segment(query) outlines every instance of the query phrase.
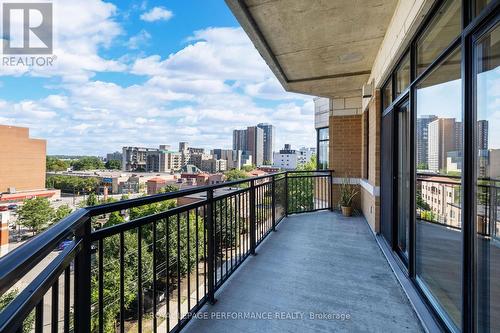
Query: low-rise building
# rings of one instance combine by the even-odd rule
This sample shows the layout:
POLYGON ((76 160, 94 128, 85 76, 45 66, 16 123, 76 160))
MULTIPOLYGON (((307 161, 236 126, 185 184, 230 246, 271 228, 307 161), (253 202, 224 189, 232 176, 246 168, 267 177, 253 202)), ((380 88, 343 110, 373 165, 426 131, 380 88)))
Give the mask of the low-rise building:
POLYGON ((314 151, 309 148, 301 148, 300 150, 296 150, 292 149, 290 144, 285 144, 283 149, 278 152, 274 152, 274 167, 287 170, 294 170, 298 167, 310 161, 313 155, 314 151))

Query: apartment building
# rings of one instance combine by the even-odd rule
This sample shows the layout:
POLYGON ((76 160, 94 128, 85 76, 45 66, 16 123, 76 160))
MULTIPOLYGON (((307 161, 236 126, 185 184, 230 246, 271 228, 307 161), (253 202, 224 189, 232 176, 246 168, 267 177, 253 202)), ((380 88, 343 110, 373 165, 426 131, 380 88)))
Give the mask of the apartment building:
POLYGON ((264 164, 269 165, 273 165, 274 140, 275 142, 275 127, 268 123, 259 123, 257 127, 263 129, 263 160, 264 164))
POLYGON ((29 128, 0 125, 0 154, 1 158, 0 169, 0 193, 5 192, 14 192, 45 189, 46 140, 30 138, 29 128))
POLYGON ((313 149, 303 147, 298 150, 292 149, 290 144, 285 144, 283 149, 278 152, 274 152, 274 162, 273 166, 280 169, 287 170, 294 170, 301 166, 310 161, 313 155, 314 151, 313 149))
POLYGON ((226 160, 227 162, 227 168, 228 170, 235 169, 241 169, 242 165, 242 152, 241 150, 219 149, 213 149, 212 152, 211 152, 215 159, 219 159, 226 160))

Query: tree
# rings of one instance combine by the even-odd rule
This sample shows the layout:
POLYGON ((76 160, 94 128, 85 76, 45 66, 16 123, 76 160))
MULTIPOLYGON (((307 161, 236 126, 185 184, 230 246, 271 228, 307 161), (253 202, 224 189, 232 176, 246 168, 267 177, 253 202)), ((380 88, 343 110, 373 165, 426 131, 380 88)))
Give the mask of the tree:
POLYGON ((104 164, 100 158, 92 156, 87 156, 89 157, 83 157, 77 160, 72 162, 73 169, 78 171, 83 170, 87 170, 104 169, 104 164))
POLYGON ((95 190, 100 183, 99 179, 94 177, 86 178, 82 178, 74 176, 57 175, 47 177, 46 184, 47 187, 52 188, 59 189, 64 192, 77 193, 83 192, 88 193, 95 190))
POLYGON ((99 205, 99 201, 95 193, 90 193, 88 197, 87 196, 86 205, 87 207, 99 205))
POLYGON ((121 161, 117 160, 110 160, 106 162, 105 167, 106 169, 115 170, 120 170, 121 168, 121 161))
POLYGON ((35 234, 47 226, 53 219, 54 211, 50 204, 49 200, 46 198, 40 197, 37 197, 25 200, 24 199, 23 205, 17 210, 18 216, 18 223, 22 226, 28 228, 35 234))
POLYGON ((67 216, 71 214, 72 210, 69 206, 70 205, 65 204, 60 206, 55 210, 53 218, 52 223, 56 223, 58 222, 67 216))
MULTIPOLYGON (((0 296, 0 312, 2 312, 18 295, 19 294, 17 289, 15 289, 7 292, 0 296)), ((33 326, 35 319, 35 313, 32 311, 24 320, 22 326, 22 332, 25 333, 31 332, 33 330, 33 326)))
POLYGON ((244 165, 243 167, 242 165, 242 170, 247 171, 245 172, 249 172, 252 171, 256 169, 256 166, 254 165, 244 165))
POLYGON ((226 179, 229 181, 233 181, 243 179, 245 179, 249 177, 246 171, 234 169, 226 172, 225 173, 226 179))
POLYGON ((317 169, 317 162, 316 155, 313 154, 310 159, 309 161, 304 164, 299 166, 297 169, 297 170, 304 171, 316 171, 317 169))
POLYGON ((65 171, 70 167, 69 163, 63 160, 58 159, 54 157, 47 156, 46 159, 46 170, 49 171, 55 172, 60 171, 65 171))
POLYGON ((168 193, 178 191, 179 189, 178 187, 174 185, 169 184, 159 190, 158 193, 168 193))

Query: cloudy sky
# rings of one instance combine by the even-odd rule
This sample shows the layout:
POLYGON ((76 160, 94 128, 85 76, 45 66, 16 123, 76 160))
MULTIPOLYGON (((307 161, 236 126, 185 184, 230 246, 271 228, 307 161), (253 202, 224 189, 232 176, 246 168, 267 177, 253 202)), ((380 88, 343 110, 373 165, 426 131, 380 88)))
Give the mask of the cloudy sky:
POLYGON ((241 128, 263 122, 270 122, 277 127, 277 149, 286 142, 296 146, 315 146, 312 97, 285 92, 259 55, 222 0, 114 1, 90 0, 53 0, 55 33, 54 53, 57 57, 53 68, 0 67, 0 124, 30 127, 33 137, 47 139, 49 154, 91 154, 102 155, 128 145, 153 146, 168 144, 176 146, 178 141, 188 141, 193 146, 208 148, 231 148, 232 129, 241 128))

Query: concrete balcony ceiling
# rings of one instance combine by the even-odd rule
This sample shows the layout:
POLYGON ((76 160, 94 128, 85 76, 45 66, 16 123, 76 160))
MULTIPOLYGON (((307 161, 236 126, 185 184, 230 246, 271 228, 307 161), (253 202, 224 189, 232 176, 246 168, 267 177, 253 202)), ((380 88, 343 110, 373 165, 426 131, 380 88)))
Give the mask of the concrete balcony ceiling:
POLYGON ((313 1, 295 0, 225 0, 246 32, 264 59, 287 91, 327 97, 341 96, 353 91, 358 91, 363 84, 367 82, 374 61, 397 4, 396 0, 376 0, 372 1, 352 0, 317 0, 313 1))

